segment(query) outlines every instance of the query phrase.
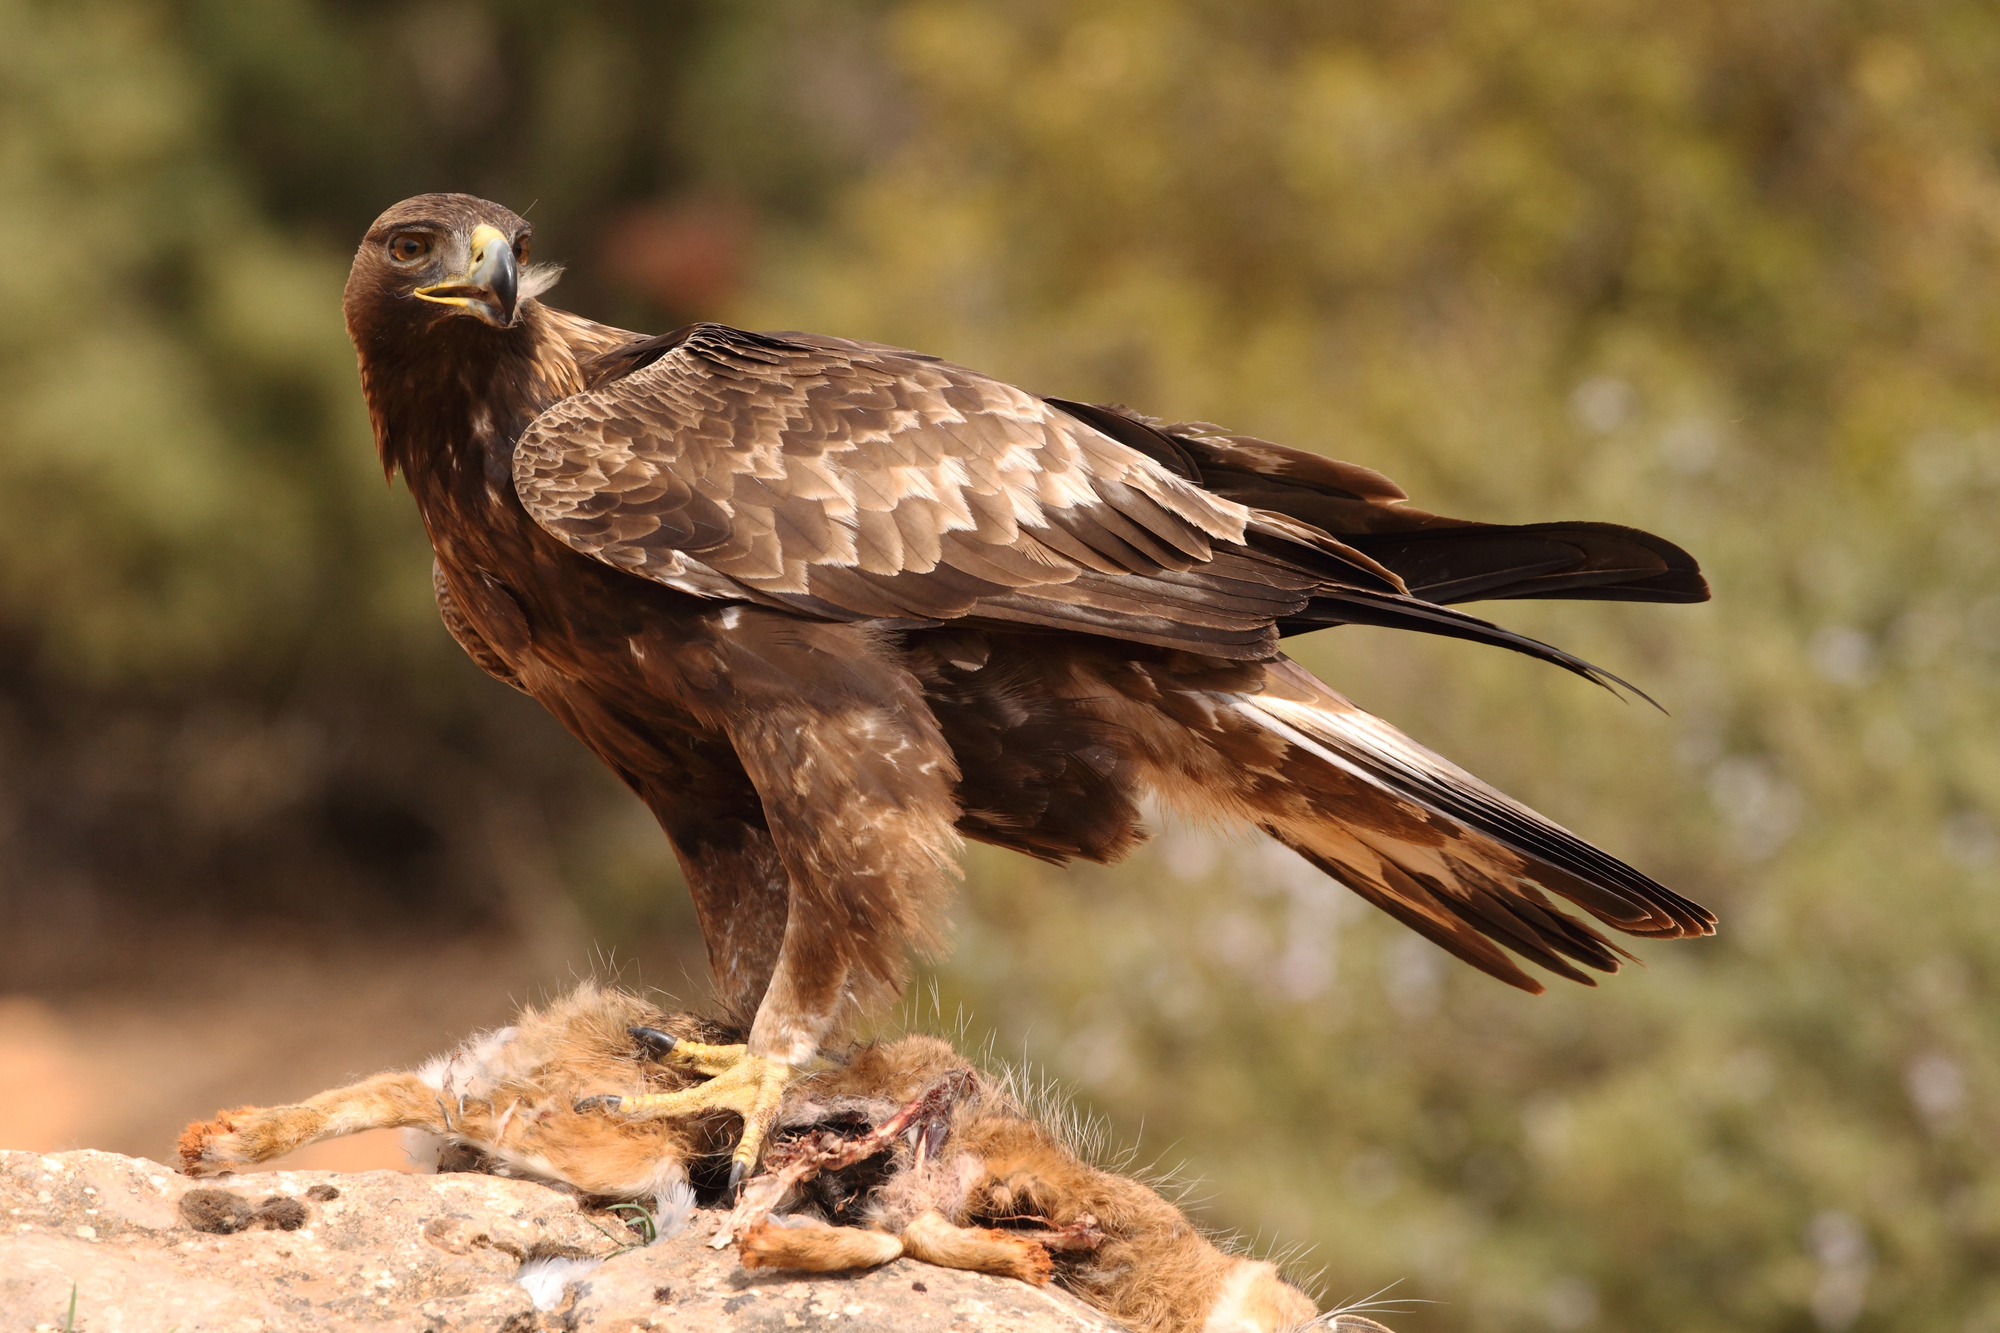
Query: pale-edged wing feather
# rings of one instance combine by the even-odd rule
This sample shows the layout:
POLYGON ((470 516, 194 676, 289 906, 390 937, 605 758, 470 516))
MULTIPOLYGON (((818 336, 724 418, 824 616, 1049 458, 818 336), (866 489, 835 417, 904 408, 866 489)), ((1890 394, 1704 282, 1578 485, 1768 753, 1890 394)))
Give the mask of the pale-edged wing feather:
POLYGON ((699 596, 756 600, 817 616, 923 623, 967 619, 1076 630, 1225 656, 1268 657, 1279 618, 1300 613, 1330 588, 1351 587, 1396 598, 1404 591, 1393 573, 1314 527, 1211 494, 1152 458, 1027 392, 923 354, 813 335, 748 333, 716 324, 619 348, 585 373, 595 387, 555 404, 532 423, 514 452, 515 489, 537 522, 579 551, 699 596))

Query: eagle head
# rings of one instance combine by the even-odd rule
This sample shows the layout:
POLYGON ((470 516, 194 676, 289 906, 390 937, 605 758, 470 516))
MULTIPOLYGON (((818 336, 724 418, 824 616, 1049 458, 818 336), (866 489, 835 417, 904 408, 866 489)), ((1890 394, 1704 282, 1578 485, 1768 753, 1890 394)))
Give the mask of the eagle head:
POLYGON ((411 197, 386 211, 372 223, 356 255, 345 292, 344 309, 358 344, 367 333, 431 328, 448 319, 468 316, 497 329, 512 328, 519 320, 519 305, 552 287, 562 271, 556 265, 527 265, 533 227, 506 207, 468 195, 441 193, 411 197))
POLYGON ((454 441, 480 444, 504 418, 516 429, 558 393, 548 386, 563 377, 541 364, 549 350, 545 313, 534 298, 552 287, 562 272, 559 265, 528 265, 532 226, 502 205, 464 194, 434 193, 409 198, 387 210, 370 226, 355 257, 342 301, 345 320, 359 357, 361 376, 385 471, 407 468, 423 453, 454 441))

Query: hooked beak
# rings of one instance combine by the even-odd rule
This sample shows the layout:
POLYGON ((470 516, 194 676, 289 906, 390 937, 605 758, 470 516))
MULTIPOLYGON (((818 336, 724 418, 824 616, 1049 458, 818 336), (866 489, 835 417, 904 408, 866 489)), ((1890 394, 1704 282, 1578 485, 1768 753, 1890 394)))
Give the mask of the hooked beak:
POLYGON ((519 288, 519 268, 508 239, 497 228, 483 224, 475 228, 470 238, 470 264, 466 273, 431 286, 416 289, 414 295, 430 302, 458 307, 495 327, 510 327, 515 317, 519 288))

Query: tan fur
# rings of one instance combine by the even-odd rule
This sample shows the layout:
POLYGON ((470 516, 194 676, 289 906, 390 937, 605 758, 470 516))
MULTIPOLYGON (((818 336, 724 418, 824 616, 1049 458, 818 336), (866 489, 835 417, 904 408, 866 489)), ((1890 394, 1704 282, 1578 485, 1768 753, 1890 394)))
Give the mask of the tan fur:
POLYGON ((1044 1218, 1054 1226, 1069 1226, 1091 1217, 1106 1239, 1086 1262, 1066 1266, 1069 1287, 1105 1313, 1136 1328, 1177 1331, 1199 1328, 1235 1260, 1219 1251, 1175 1206, 1135 1180, 1085 1164, 1064 1148, 1054 1132, 1035 1120, 991 1113, 954 1127, 953 1146, 981 1164, 985 1172, 973 1185, 965 1207, 972 1215, 994 1219, 1025 1215, 1044 1218))
POLYGON ((876 1266, 906 1254, 906 1240, 885 1233, 849 1227, 834 1227, 813 1219, 771 1219, 739 1237, 739 1260, 745 1268, 773 1268, 802 1271, 829 1272, 876 1266))
POLYGON ((487 1034, 415 1073, 383 1074, 291 1106, 239 1109, 187 1128, 178 1145, 184 1172, 203 1176, 262 1162, 316 1141, 373 1128, 414 1128, 491 1155, 512 1173, 561 1181, 591 1194, 622 1198, 652 1196, 668 1180, 684 1178, 684 1162, 729 1147, 727 1117, 638 1121, 574 1109, 576 1101, 595 1095, 674 1091, 697 1081, 665 1065, 636 1059, 628 1027, 645 1024, 697 1041, 717 1035, 712 1026, 686 1015, 670 1015, 630 995, 586 983, 544 1009, 524 1008, 511 1035, 487 1034))
POLYGON ((1302 1292, 1282 1281, 1273 1263, 1237 1259, 1227 1275, 1200 1333, 1264 1333, 1268 1330, 1299 1328, 1313 1319, 1318 1310, 1302 1292))
POLYGON ((908 1256, 937 1266, 980 1272, 1021 1280, 1037 1286, 1046 1284, 1052 1276, 1052 1262, 1046 1248, 1015 1233, 989 1228, 956 1226, 935 1211, 923 1213, 906 1225, 901 1234, 902 1251, 908 1256))
MULTIPOLYGON (((826 1271, 872 1266, 898 1257, 1043 1283, 1054 1280, 1102 1312, 1144 1333, 1274 1333, 1311 1321, 1314 1304, 1269 1265, 1224 1254, 1172 1204, 1138 1181, 1090 1165, 941 1039, 912 1036, 860 1047, 787 1088, 780 1124, 804 1135, 774 1149, 773 1161, 794 1163, 788 1184, 765 1184, 762 1206, 731 1214, 741 1261, 746 1267, 826 1271), (836 1188, 840 1211, 829 1212, 799 1162, 824 1158, 828 1171, 882 1150, 890 1152, 887 1177, 857 1204, 836 1188), (852 1122, 856 1114, 882 1129, 866 1145, 811 1127, 852 1122)), ((476 1037, 415 1073, 388 1073, 281 1108, 239 1108, 189 1127, 179 1142, 183 1171, 206 1176, 262 1162, 317 1140, 377 1127, 413 1128, 484 1155, 502 1172, 551 1180, 598 1197, 663 1199, 670 1189, 686 1190, 687 1165, 730 1148, 730 1117, 633 1119, 576 1104, 589 1097, 675 1091, 696 1078, 650 1059, 627 1029, 653 1026, 688 1041, 713 1042, 730 1034, 693 1016, 667 1013, 629 994, 587 983, 545 1007, 523 1009, 514 1028, 476 1037)))
POLYGON ((436 1093, 410 1073, 380 1074, 351 1086, 318 1095, 301 1104, 272 1108, 243 1107, 219 1113, 213 1121, 190 1124, 178 1142, 184 1170, 193 1175, 212 1174, 206 1167, 211 1163, 262 1162, 313 1142, 371 1128, 421 1128, 447 1134, 436 1093))

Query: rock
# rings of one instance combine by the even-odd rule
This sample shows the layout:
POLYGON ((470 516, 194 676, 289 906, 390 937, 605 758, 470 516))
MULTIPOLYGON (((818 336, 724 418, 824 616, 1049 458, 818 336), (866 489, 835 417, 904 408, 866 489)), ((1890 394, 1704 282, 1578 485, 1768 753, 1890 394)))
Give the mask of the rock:
POLYGON ((1061 1291, 899 1260, 862 1274, 812 1275, 744 1271, 733 1252, 707 1248, 716 1217, 700 1212, 681 1235, 643 1248, 614 1213, 590 1211, 567 1193, 541 1184, 470 1174, 271 1172, 194 1182, 157 1163, 90 1150, 47 1154, 0 1150, 0 1329, 64 1330, 74 1289, 77 1333, 536 1333, 540 1330, 683 1330, 722 1333, 818 1328, 1026 1333, 1097 1333, 1117 1327, 1061 1291), (551 1291, 544 1311, 517 1278, 530 1260, 551 1291))

